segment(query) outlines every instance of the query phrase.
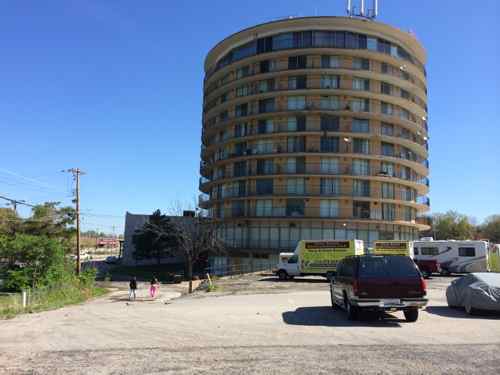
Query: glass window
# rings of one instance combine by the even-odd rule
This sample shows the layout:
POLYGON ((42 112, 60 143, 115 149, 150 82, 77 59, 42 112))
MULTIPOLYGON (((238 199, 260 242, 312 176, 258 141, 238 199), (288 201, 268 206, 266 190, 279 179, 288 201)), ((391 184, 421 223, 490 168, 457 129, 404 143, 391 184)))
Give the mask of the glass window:
POLYGON ((369 79, 357 78, 353 78, 352 83, 352 88, 353 90, 368 91, 370 90, 370 81, 369 79))
POLYGON ((354 196, 369 197, 370 195, 370 181, 364 180, 360 180, 354 179, 356 180, 353 180, 352 192, 354 196))
POLYGON ((266 140, 258 140, 255 144, 254 150, 256 154, 268 154, 273 153, 274 143, 274 142, 266 140))
POLYGON ((274 172, 274 164, 273 160, 270 160, 260 159, 258 160, 257 161, 257 175, 266 175, 273 174, 274 172))
POLYGON ((288 88, 289 90, 298 89, 305 89, 307 85, 307 76, 290 76, 288 79, 288 88))
POLYGON ((240 79, 242 78, 250 75, 250 66, 247 65, 247 66, 242 67, 237 69, 236 72, 236 79, 240 79))
POLYGON ((369 160, 355 159, 352 162, 352 174, 357 176, 364 175, 369 175, 369 160))
POLYGON ((235 217, 240 217, 245 216, 244 207, 245 202, 240 200, 241 201, 233 201, 231 206, 232 210, 232 216, 235 217))
POLYGON ((377 40, 376 38, 368 37, 367 40, 367 49, 373 51, 377 51, 377 40))
POLYGON ((395 197, 395 193, 394 184, 388 183, 382 183, 382 198, 387 199, 394 199, 395 197))
POLYGON ((362 70, 369 70, 370 68, 370 64, 368 59, 360 58, 353 58, 352 63, 352 65, 353 69, 362 70))
POLYGON ((339 152, 339 137, 321 137, 320 145, 321 151, 322 152, 339 152))
POLYGON ((356 153, 369 154, 369 140, 365 139, 355 138, 353 140, 353 152, 356 153))
POLYGON ((273 120, 269 119, 263 119, 258 121, 258 134, 262 134, 271 133, 273 132, 273 120))
POLYGON ((256 189, 257 195, 266 195, 273 194, 273 179, 257 179, 256 182, 256 189))
POLYGON ((288 199, 287 202, 286 211, 286 215, 289 216, 296 216, 294 217, 300 216, 304 216, 305 208, 305 203, 303 199, 288 199))
POLYGON ((256 203, 256 216, 272 216, 272 205, 273 201, 271 200, 257 200, 256 203))
POLYGON ((365 219, 369 219, 370 217, 370 203, 368 202, 353 201, 353 216, 356 218, 365 219))
POLYGON ((458 250, 459 256, 462 257, 475 257, 475 248, 473 247, 459 247, 458 250))
POLYGON ((321 131, 339 131, 339 126, 340 120, 339 122, 339 117, 335 116, 326 116, 326 115, 320 117, 320 121, 321 131))
POLYGON ((301 110, 305 109, 306 105, 306 97, 304 96, 290 96, 289 98, 288 96, 288 101, 287 106, 288 110, 301 110))
POLYGON ((249 95, 249 87, 248 85, 245 85, 238 87, 236 91, 236 96, 241 97, 241 96, 245 96, 249 95))
POLYGON ((288 59, 288 69, 305 69, 307 65, 307 56, 305 55, 302 55, 298 56, 290 56, 288 59))
POLYGON ((338 179, 334 178, 321 178, 320 181, 320 194, 325 195, 332 195, 330 196, 339 195, 340 193, 340 184, 338 179))
POLYGON ((394 156, 395 152, 394 149, 394 145, 389 143, 383 142, 381 144, 382 155, 387 156, 394 156))
POLYGON ((248 114, 248 103, 243 103, 245 104, 240 104, 235 106, 235 116, 238 117, 247 116, 248 114))
POLYGON ((333 33, 328 31, 315 31, 314 34, 314 46, 317 47, 332 47, 334 43, 333 33))
POLYGON ((268 92, 274 90, 274 83, 275 83, 274 79, 270 79, 266 80, 263 80, 258 82, 258 91, 261 93, 268 92))
POLYGON ((337 56, 322 55, 321 58, 321 67, 324 68, 328 69, 329 68, 340 68, 340 58, 337 56))
POLYGON ((273 98, 269 98, 267 99, 259 100, 259 113, 262 113, 273 112, 275 107, 275 99, 273 98))
POLYGON ((426 255, 435 256, 439 254, 439 249, 436 247, 421 247, 420 250, 421 255, 426 255))
POLYGON ((340 84, 340 77, 337 75, 323 75, 321 76, 320 87, 323 89, 335 89, 339 88, 340 84))
POLYGON ((385 82, 380 82, 381 86, 380 90, 382 94, 391 95, 392 93, 392 85, 389 84, 385 82))
POLYGON ((369 106, 369 99, 351 99, 350 102, 350 107, 353 112, 368 112, 370 111, 369 106))
POLYGON ((304 195, 305 193, 305 179, 303 178, 288 178, 287 181, 287 193, 291 195, 304 195))
POLYGON ((400 118, 404 120, 408 120, 410 119, 410 115, 409 111, 405 110, 407 109, 400 108, 399 115, 400 113, 400 118))
POLYGON ((291 33, 285 33, 277 35, 276 35, 272 37, 272 46, 273 50, 279 50, 284 49, 293 48, 293 34, 291 33))
POLYGON ((384 102, 381 102, 381 113, 387 115, 392 115, 393 113, 393 108, 392 104, 384 102))
POLYGON ((388 123, 382 122, 381 125, 381 134, 384 135, 389 136, 393 136, 394 132, 394 127, 393 125, 388 123))
POLYGON ((415 216, 414 211, 411 207, 404 207, 404 220, 407 221, 411 222, 411 221, 415 220, 415 216))
POLYGON ((320 199, 320 216, 323 217, 338 217, 339 215, 339 204, 337 200, 326 200, 322 199, 321 201, 320 199))
POLYGON ((304 152, 305 148, 305 138, 303 137, 288 137, 287 142, 287 152, 304 152))
POLYGON ((384 203, 382 205, 382 219, 384 220, 391 221, 395 220, 395 206, 394 204, 384 203))
POLYGON ((321 96, 320 103, 320 107, 321 109, 334 110, 340 110, 341 104, 339 97, 333 96, 321 96))
POLYGON ((360 119, 354 118, 352 121, 352 127, 351 131, 357 133, 369 133, 369 120, 367 119, 360 119))
POLYGON ((339 172, 339 160, 335 158, 326 158, 322 157, 320 160, 320 169, 322 174, 338 174, 339 172))
POLYGON ((380 256, 366 257, 360 257, 358 269, 359 276, 365 278, 377 278, 381 277, 385 278, 389 276, 399 278, 410 277, 418 277, 419 275, 414 263, 409 257, 389 256, 380 256))

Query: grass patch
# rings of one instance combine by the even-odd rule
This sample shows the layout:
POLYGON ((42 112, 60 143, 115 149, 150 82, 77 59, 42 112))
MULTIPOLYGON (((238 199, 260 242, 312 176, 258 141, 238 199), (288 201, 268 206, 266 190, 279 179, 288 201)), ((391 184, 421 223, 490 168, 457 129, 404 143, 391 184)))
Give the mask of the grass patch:
POLYGON ((60 308, 64 306, 81 303, 91 298, 102 296, 108 292, 107 288, 96 287, 82 288, 72 285, 63 286, 39 289, 34 291, 29 295, 28 304, 26 308, 22 308, 22 299, 21 294, 17 294, 6 296, 0 296, 0 319, 7 319, 23 313, 31 313, 52 310, 60 308))

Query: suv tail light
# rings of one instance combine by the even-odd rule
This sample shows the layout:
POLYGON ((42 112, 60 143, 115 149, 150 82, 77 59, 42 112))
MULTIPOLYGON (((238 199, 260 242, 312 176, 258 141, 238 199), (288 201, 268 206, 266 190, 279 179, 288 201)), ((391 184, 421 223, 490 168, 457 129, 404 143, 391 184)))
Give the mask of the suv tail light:
POLYGON ((426 281, 421 276, 420 280, 420 284, 421 290, 422 290, 424 294, 426 294, 427 284, 426 286, 426 281))
POLYGON ((353 282, 352 289, 353 287, 353 293, 354 295, 358 295, 359 289, 359 282, 356 278, 353 282))

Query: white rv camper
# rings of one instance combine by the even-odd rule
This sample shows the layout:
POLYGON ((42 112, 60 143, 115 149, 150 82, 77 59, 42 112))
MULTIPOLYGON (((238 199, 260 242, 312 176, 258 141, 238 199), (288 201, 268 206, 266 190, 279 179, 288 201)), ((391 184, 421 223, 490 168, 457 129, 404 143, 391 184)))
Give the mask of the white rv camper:
POLYGON ((439 264, 443 274, 456 273, 483 272, 487 271, 488 242, 484 241, 478 241, 468 240, 464 241, 456 240, 422 240, 414 242, 414 256, 416 261, 421 260, 436 260, 439 264))

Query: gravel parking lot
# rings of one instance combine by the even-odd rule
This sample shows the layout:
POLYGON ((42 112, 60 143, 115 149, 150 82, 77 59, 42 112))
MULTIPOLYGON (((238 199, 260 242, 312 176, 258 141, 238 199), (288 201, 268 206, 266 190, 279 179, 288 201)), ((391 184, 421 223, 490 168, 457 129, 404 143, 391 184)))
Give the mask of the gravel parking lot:
POLYGON ((436 278, 429 281, 430 304, 415 323, 406 323, 401 313, 390 314, 384 321, 368 319, 357 322, 347 321, 344 311, 333 311, 329 305, 328 284, 320 279, 279 282, 267 275, 255 274, 237 278, 217 280, 221 290, 215 293, 198 292, 194 295, 167 301, 169 294, 168 287, 162 287, 163 295, 155 302, 146 297, 144 287, 137 303, 126 303, 126 291, 118 291, 111 295, 85 304, 48 312, 23 316, 7 321, 0 321, 0 374, 109 374, 165 373, 171 374, 217 373, 232 374, 257 373, 282 374, 299 373, 390 374, 427 373, 482 374, 497 373, 500 365, 500 319, 494 316, 470 317, 460 310, 447 308, 444 290, 453 278, 436 278))

